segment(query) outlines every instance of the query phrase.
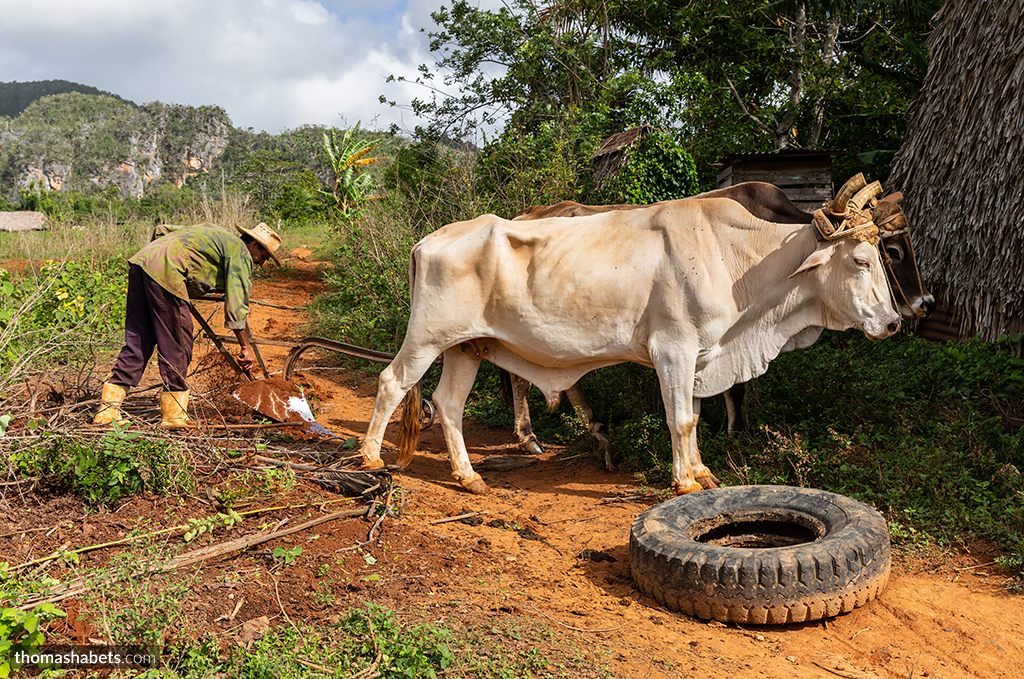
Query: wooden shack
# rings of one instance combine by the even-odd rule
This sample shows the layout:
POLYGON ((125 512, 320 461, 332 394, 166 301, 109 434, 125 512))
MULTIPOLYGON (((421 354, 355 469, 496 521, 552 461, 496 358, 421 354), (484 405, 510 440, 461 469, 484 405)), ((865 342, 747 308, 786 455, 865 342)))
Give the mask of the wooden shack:
POLYGON ((739 153, 726 156, 713 164, 721 168, 717 176, 718 189, 749 181, 758 181, 770 183, 780 188, 795 205, 806 212, 812 212, 833 197, 832 162, 839 152, 816 150, 786 150, 762 153, 739 153))

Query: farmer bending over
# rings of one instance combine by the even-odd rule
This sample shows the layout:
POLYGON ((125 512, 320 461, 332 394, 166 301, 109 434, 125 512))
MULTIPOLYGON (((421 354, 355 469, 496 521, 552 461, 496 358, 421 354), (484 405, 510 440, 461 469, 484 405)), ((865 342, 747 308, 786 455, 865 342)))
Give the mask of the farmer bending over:
POLYGON ((118 356, 110 378, 103 384, 100 409, 94 419, 94 425, 125 421, 120 408, 128 389, 138 384, 155 347, 158 352, 158 365, 164 388, 160 398, 163 427, 180 427, 192 424, 186 414, 189 391, 186 377, 193 350, 193 323, 188 300, 211 293, 223 293, 225 297, 225 326, 235 333, 242 351, 239 362, 246 370, 257 365, 246 328, 254 262, 262 266, 269 258, 281 265, 275 253, 281 245, 281 238, 263 222, 252 229, 239 227, 241 237, 211 224, 184 227, 158 226, 156 234, 168 233, 152 241, 130 259, 125 326, 125 343, 118 356))

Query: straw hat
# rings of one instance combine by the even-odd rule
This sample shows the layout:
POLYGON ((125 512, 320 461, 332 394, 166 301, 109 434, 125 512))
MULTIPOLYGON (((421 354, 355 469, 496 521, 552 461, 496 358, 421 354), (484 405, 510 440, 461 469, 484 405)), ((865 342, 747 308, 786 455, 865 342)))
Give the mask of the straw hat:
POLYGON ((249 236, 259 243, 269 254, 277 266, 281 266, 281 262, 276 255, 277 250, 279 249, 282 241, 279 235, 265 223, 261 222, 251 230, 241 226, 237 227, 240 232, 249 236))

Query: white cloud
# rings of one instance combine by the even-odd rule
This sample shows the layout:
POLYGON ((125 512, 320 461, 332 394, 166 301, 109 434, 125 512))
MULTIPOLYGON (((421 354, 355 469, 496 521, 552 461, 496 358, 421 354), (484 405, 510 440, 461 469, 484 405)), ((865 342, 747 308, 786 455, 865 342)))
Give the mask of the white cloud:
POLYGON ((301 1, 292 3, 291 10, 297 22, 304 24, 317 25, 324 24, 330 20, 330 13, 318 2, 301 1))
POLYGON ((69 80, 108 91, 141 104, 154 101, 192 105, 217 105, 225 109, 236 126, 275 133, 307 124, 371 123, 385 130, 392 122, 410 130, 416 123, 407 112, 378 103, 380 95, 405 103, 423 92, 408 84, 384 82, 389 75, 415 76, 419 64, 434 62, 427 49, 427 35, 419 29, 435 30, 429 15, 445 0, 162 0, 153 3, 134 0, 51 0, 42 4, 11 0, 0 0, 0 81, 69 80))

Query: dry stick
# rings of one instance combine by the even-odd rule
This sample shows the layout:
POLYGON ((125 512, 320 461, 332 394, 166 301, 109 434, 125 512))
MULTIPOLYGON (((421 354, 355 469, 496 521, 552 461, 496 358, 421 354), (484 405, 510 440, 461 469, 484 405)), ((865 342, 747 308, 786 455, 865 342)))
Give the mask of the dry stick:
POLYGON ((202 423, 201 429, 211 428, 214 429, 224 429, 231 430, 235 429, 246 430, 267 429, 306 426, 307 422, 290 422, 257 424, 251 424, 245 423, 241 424, 227 423, 214 423, 202 423))
MULTIPOLYGON (((177 556, 165 565, 152 562, 143 562, 140 567, 131 577, 139 577, 158 572, 165 572, 200 563, 276 539, 302 531, 331 520, 366 515, 367 506, 355 509, 338 511, 303 523, 281 531, 268 533, 257 533, 224 543, 213 545, 185 554, 177 556)), ((89 587, 89 581, 83 582, 79 579, 66 585, 63 591, 50 597, 31 600, 17 607, 21 610, 26 610, 44 602, 56 603, 85 592, 89 587)), ((111 572, 99 576, 98 584, 106 584, 117 581, 111 572)))
POLYGON ((296 471, 315 471, 321 469, 323 466, 294 463, 258 455, 254 455, 253 457, 256 461, 281 467, 288 467, 296 471))
POLYGON ((352 675, 349 679, 368 679, 372 676, 379 676, 379 674, 374 674, 382 658, 382 650, 377 641, 372 622, 372 619, 368 617, 367 620, 371 639, 377 652, 374 662, 366 668, 352 675))
POLYGON ((825 670, 830 673, 845 679, 865 679, 876 675, 869 675, 865 673, 859 672, 855 674, 846 673, 838 670, 838 668, 830 668, 815 660, 811 660, 812 663, 820 668, 825 670))
POLYGON ((628 621, 616 627, 601 629, 587 629, 579 628, 568 625, 545 613, 531 604, 527 603, 528 606, 538 613, 559 625, 571 630, 574 631, 589 633, 599 633, 616 631, 624 627, 628 624, 628 621))
POLYGON ((307 661, 300 658, 294 658, 295 662, 307 667, 314 669, 327 674, 332 674, 335 670, 332 668, 330 668, 307 661))
POLYGON ((450 517, 443 518, 438 520, 432 521, 431 525, 439 524, 457 521, 467 518, 470 518, 484 515, 490 512, 485 510, 483 511, 472 511, 450 517))
MULTIPOLYGON (((36 564, 59 558, 64 554, 79 554, 100 549, 132 543, 167 533, 186 531, 191 528, 191 524, 184 524, 137 536, 115 541, 92 545, 67 552, 59 553, 17 565, 11 568, 15 571, 36 564)), ((337 502, 351 500, 351 498, 341 498, 343 499, 330 500, 322 502, 314 502, 297 505, 290 505, 262 508, 239 513, 238 516, 246 516, 278 510, 308 508, 314 506, 323 506, 337 502)))
POLYGON ((40 477, 29 477, 14 481, 0 482, 0 487, 14 486, 36 481, 40 479, 40 477))
POLYGON ((298 307, 278 305, 270 303, 257 300, 250 300, 250 303, 253 304, 270 307, 279 309, 303 311, 307 310, 307 307, 298 307))
POLYGON ((386 498, 383 504, 384 510, 381 515, 373 525, 368 534, 368 542, 373 542, 376 537, 375 535, 379 527, 383 521, 391 512, 391 501, 394 491, 393 485, 389 490, 386 498))
POLYGON ((274 584, 274 589, 275 597, 284 618, 294 630, 300 639, 303 636, 297 627, 287 614, 284 608, 280 598, 277 578, 272 575, 272 577, 274 584))
POLYGON ((60 527, 64 525, 72 525, 73 522, 68 522, 66 523, 59 523, 54 526, 45 526, 47 527, 28 529, 15 531, 3 534, 0 534, 0 538, 4 538, 16 535, 52 530, 60 527))

